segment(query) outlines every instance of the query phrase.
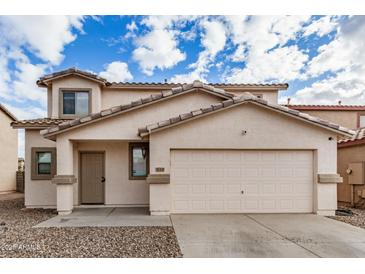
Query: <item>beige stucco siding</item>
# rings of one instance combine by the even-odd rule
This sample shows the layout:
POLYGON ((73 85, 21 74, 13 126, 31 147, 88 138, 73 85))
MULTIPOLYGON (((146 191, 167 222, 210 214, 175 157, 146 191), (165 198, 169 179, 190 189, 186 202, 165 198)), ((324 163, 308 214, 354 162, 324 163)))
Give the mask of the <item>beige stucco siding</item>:
MULTIPOLYGON (((105 205, 149 205, 149 189, 145 180, 129 180, 129 147, 128 142, 81 142, 74 146, 76 154, 74 160, 74 172, 77 178, 79 174, 78 170, 80 166, 79 159, 80 152, 93 151, 105 152, 105 172, 106 176, 105 189, 105 205)), ((74 187, 74 204, 79 204, 79 179, 78 182, 74 187)))
POLYGON ((102 92, 102 109, 105 109, 110 108, 114 106, 123 104, 127 104, 138 99, 147 97, 153 94, 157 94, 161 93, 161 90, 152 90, 148 91, 134 90, 128 90, 108 89, 104 89, 102 92))
POLYGON ((59 94, 60 90, 65 89, 91 89, 91 111, 92 113, 101 111, 101 89, 99 84, 95 82, 87 80, 83 78, 75 76, 71 76, 69 77, 55 80, 52 84, 52 93, 51 118, 59 118, 59 111, 60 101, 59 94))
MULTIPOLYGON (((337 146, 335 134, 325 130, 254 105, 249 104, 239 106, 194 120, 171 128, 153 133, 150 137, 150 170, 151 174, 155 173, 156 166, 165 168, 164 173, 170 173, 170 149, 258 149, 262 150, 267 149, 290 149, 294 150, 303 149, 314 151, 314 196, 319 198, 315 200, 314 208, 324 212, 336 209, 336 184, 317 184, 315 174, 320 173, 336 173, 337 146), (241 134, 242 130, 247 130, 246 136, 241 134), (331 136, 334 140, 328 140, 331 136)), ((167 196, 169 185, 151 185, 151 210, 161 210, 161 204, 169 204, 167 196)))
POLYGON ((193 91, 193 92, 177 96, 173 98, 164 100, 164 101, 137 109, 131 111, 120 115, 96 122, 95 123, 68 131, 57 136, 57 143, 59 139, 79 140, 106 140, 131 140, 140 139, 138 135, 138 128, 159 121, 168 119, 174 116, 204 107, 221 101, 221 98, 202 92, 193 91))
POLYGON ((328 121, 341 125, 350 129, 356 129, 358 126, 358 111, 342 111, 338 110, 332 111, 320 110, 322 111, 316 110, 301 110, 301 112, 307 113, 310 115, 321 118, 328 121))
POLYGON ((55 147, 56 143, 43 138, 40 134, 39 130, 31 130, 27 129, 25 132, 25 205, 28 207, 48 207, 56 205, 56 187, 51 182, 51 180, 31 180, 31 147, 55 147))
POLYGON ((361 191, 365 190, 365 185, 356 185, 352 186, 348 184, 348 173, 347 175, 346 170, 349 164, 359 162, 365 162, 365 145, 358 145, 356 146, 346 147, 338 149, 338 170, 339 174, 343 177, 343 183, 338 185, 338 201, 346 203, 356 203, 360 200, 360 196, 357 195, 357 191, 361 191), (351 197, 353 192, 353 198, 351 197))
POLYGON ((9 116, 0 110, 0 192, 5 191, 12 191, 16 189, 16 176, 15 176, 18 166, 18 131, 12 128, 10 124, 12 121, 9 116))

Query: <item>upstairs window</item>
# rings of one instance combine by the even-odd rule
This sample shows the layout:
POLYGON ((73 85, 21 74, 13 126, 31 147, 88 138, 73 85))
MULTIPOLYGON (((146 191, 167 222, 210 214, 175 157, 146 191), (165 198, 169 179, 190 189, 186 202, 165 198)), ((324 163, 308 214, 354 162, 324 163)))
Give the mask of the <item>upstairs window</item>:
POLYGON ((62 100, 61 98, 62 115, 65 117, 80 117, 88 115, 90 111, 89 107, 90 105, 90 95, 89 91, 62 91, 61 94, 62 100))
POLYGON ((359 127, 365 127, 365 114, 360 114, 359 117, 359 127))

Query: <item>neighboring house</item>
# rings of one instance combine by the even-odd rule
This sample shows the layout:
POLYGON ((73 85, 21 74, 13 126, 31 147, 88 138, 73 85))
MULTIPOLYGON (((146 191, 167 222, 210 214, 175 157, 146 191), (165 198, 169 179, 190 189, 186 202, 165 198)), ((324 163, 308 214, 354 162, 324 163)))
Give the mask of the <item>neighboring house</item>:
POLYGON ((338 141, 338 171, 343 178, 343 184, 338 184, 338 200, 340 204, 365 207, 365 128, 361 128, 356 131, 355 135, 349 138, 338 141))
POLYGON ((365 105, 286 105, 291 108, 335 123, 351 129, 358 129, 356 133, 353 137, 340 140, 338 144, 338 172, 343 178, 343 183, 338 185, 337 189, 338 201, 340 205, 365 206, 365 185, 364 177, 365 149, 365 140, 363 135, 365 124, 365 105), (353 170, 351 174, 346 174, 348 169, 353 170))
POLYGON ((11 122, 16 121, 16 117, 11 113, 2 105, 0 104, 0 192, 16 191, 16 173, 18 166, 18 137, 17 130, 14 130, 11 126, 11 122))
POLYGON ((287 88, 287 84, 204 84, 196 80, 191 84, 123 83, 111 83, 95 75, 75 69, 70 69, 42 77, 38 82, 38 86, 47 88, 48 104, 48 118, 13 122, 13 128, 25 128, 25 203, 27 207, 57 207, 59 214, 69 214, 75 206, 85 205, 116 206, 149 206, 151 214, 190 213, 227 213, 250 212, 266 213, 313 212, 318 214, 333 215, 337 206, 336 186, 342 180, 337 173, 337 139, 344 136, 351 137, 354 131, 277 104, 278 91, 287 88))
POLYGON ((292 105, 290 104, 286 106, 292 109, 300 111, 320 118, 334 123, 339 124, 350 129, 356 129, 360 127, 365 127, 365 106, 363 105, 310 105, 292 105))

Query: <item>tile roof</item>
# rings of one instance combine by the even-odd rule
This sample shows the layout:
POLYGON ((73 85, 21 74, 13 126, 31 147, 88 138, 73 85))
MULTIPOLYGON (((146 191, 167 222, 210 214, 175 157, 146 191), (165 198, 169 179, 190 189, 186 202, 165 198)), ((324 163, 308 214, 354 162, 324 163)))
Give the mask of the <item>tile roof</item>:
POLYGON ((294 105, 288 104, 290 105, 283 105, 292 109, 299 110, 337 110, 356 111, 365 111, 365 105, 294 105))
MULTIPOLYGON (((71 68, 46 75, 40 78, 36 83, 40 86, 46 86, 47 82, 55 79, 69 75, 74 74, 86 77, 92 79, 101 83, 106 86, 121 87, 130 87, 134 86, 143 87, 163 87, 170 88, 178 86, 186 85, 186 83, 173 83, 167 82, 163 83, 157 82, 110 82, 103 78, 95 74, 75 68, 71 68)), ((285 83, 259 84, 242 83, 232 84, 234 83, 208 83, 208 85, 214 86, 218 88, 262 88, 287 89, 289 84, 285 83)))
POLYGON ((172 126, 186 121, 190 119, 197 118, 232 106, 250 102, 275 110, 300 119, 341 133, 345 135, 350 135, 354 133, 354 131, 343 127, 339 125, 309 115, 277 104, 271 103, 267 101, 257 97, 250 93, 246 92, 241 96, 232 98, 217 104, 212 105, 209 107, 200 109, 171 118, 167 120, 161 121, 138 129, 139 136, 143 137, 147 135, 156 130, 172 126))
POLYGON ((73 120, 68 120, 55 126, 45 129, 40 133, 46 136, 55 134, 60 131, 84 124, 105 118, 117 115, 148 104, 160 101, 164 99, 173 97, 174 96, 192 91, 196 89, 202 89, 209 93, 211 93, 221 97, 225 99, 233 98, 235 96, 226 92, 222 89, 217 88, 209 85, 204 84, 199 81, 195 81, 191 84, 188 84, 172 88, 172 89, 155 94, 149 96, 132 102, 131 103, 117 106, 107 109, 103 110, 100 112, 91 114, 87 116, 73 120))
POLYGON ((66 121, 71 121, 68 119, 62 119, 42 118, 38 118, 38 119, 18 120, 11 123, 12 127, 15 128, 46 128, 51 126, 58 125, 66 121))
POLYGON ((75 68, 71 68, 64 70, 46 75, 42 77, 37 81, 37 85, 40 86, 46 86, 48 81, 54 80, 54 79, 62 77, 73 74, 79 75, 84 77, 89 78, 104 84, 108 83, 109 82, 105 79, 95 74, 75 68))
POLYGON ((7 115, 14 121, 18 120, 17 119, 4 105, 0 104, 0 110, 2 111, 7 115))
POLYGON ((338 147, 346 147, 361 144, 365 144, 365 127, 363 128, 359 128, 351 137, 342 139, 338 141, 338 147))

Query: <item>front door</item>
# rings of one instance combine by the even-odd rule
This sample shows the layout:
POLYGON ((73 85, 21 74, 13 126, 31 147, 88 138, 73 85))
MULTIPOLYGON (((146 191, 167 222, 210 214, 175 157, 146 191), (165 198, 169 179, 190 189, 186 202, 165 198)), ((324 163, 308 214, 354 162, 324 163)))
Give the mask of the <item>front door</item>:
POLYGON ((105 179, 104 168, 104 153, 96 152, 85 152, 81 154, 81 190, 81 204, 104 204, 104 183, 105 179))

